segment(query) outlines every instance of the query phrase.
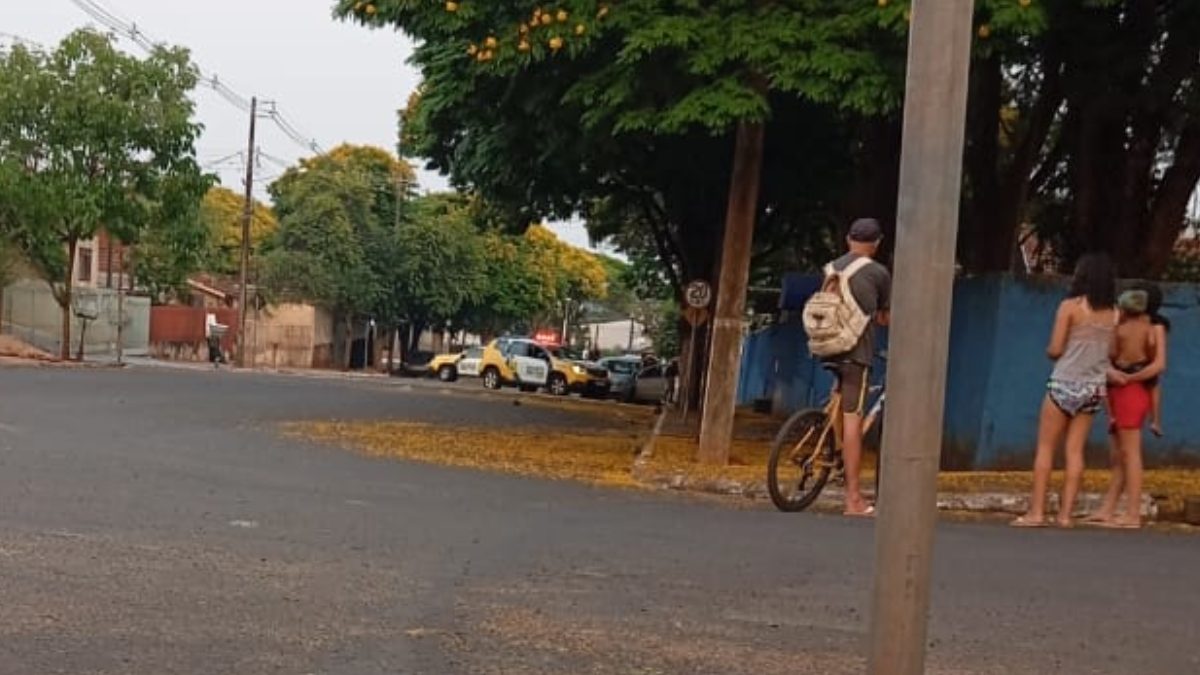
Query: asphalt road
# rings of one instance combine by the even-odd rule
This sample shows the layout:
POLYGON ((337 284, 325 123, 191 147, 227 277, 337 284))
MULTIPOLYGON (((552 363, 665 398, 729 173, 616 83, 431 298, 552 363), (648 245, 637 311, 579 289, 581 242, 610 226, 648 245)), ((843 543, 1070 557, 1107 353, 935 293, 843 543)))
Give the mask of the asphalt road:
MULTIPOLYGON (((288 438, 278 428, 285 420, 362 417, 474 424, 572 426, 603 424, 603 420, 529 406, 369 383, 181 371, 7 369, 0 376, 0 673, 243 674, 521 673, 640 674, 677 673, 830 674, 862 672, 874 523, 810 514, 788 515, 716 502, 370 459, 288 438)), ((1039 673, 1186 674, 1200 672, 1200 539, 1155 533, 1016 531, 990 524, 944 524, 939 529, 929 673, 1039 673)))

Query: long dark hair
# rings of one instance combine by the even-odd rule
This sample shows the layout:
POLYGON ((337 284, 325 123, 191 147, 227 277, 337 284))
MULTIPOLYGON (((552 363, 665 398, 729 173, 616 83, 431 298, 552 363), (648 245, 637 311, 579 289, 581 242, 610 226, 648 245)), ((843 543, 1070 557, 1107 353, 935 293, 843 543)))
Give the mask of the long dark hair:
POLYGON ((1131 289, 1144 291, 1147 295, 1147 308, 1146 312, 1154 325, 1162 325, 1169 333, 1171 326, 1170 321, 1160 313, 1163 302, 1163 294, 1159 285, 1148 281, 1138 281, 1131 285, 1131 289))
POLYGON ((1085 297, 1091 309, 1104 310, 1113 308, 1116 303, 1116 285, 1114 269, 1110 256, 1103 253, 1090 253, 1082 256, 1077 263, 1068 296, 1072 298, 1085 297))

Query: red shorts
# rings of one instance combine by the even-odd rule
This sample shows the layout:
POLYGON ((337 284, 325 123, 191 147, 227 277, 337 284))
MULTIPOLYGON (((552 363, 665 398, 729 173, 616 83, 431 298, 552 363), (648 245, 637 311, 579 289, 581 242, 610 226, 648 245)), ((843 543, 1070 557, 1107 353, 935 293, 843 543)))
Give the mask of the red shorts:
POLYGON ((1108 394, 1113 425, 1116 429, 1125 430, 1140 430, 1144 425, 1151 408, 1151 398, 1149 389, 1142 382, 1135 382, 1124 385, 1109 387, 1108 394))

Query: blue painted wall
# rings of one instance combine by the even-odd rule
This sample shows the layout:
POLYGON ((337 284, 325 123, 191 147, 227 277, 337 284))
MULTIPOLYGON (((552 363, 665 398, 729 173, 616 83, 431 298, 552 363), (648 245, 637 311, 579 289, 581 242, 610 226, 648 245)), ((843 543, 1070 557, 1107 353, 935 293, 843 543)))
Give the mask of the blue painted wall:
MULTIPOLYGON (((1038 412, 1052 365, 1043 354, 1057 305, 1065 295, 1065 282, 1058 280, 990 277, 958 280, 954 291, 943 460, 947 469, 1029 467, 1036 437, 1038 412)), ((1200 415, 1196 407, 1200 387, 1200 286, 1164 284, 1164 314, 1172 320, 1168 373, 1163 382, 1165 439, 1153 439, 1147 434, 1147 460, 1155 464, 1200 464, 1200 415)), ((762 398, 772 399, 774 410, 781 413, 820 404, 827 395, 832 381, 806 352, 803 328, 792 321, 750 335, 745 344, 738 400, 745 405, 762 398)), ((1092 454, 1099 457, 1106 451, 1105 420, 1099 417, 1092 437, 1092 454)))

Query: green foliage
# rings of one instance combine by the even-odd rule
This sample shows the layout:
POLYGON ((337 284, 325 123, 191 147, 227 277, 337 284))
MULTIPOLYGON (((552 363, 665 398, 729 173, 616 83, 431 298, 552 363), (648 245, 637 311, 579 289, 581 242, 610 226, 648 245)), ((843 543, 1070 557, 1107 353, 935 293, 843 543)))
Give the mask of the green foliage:
POLYGON ((371 212, 374 196, 370 182, 363 175, 337 170, 334 165, 317 162, 289 172, 270 188, 280 217, 279 229, 263 261, 262 284, 284 298, 311 302, 325 306, 337 313, 351 317, 370 312, 382 293, 380 281, 369 263, 363 236, 381 225, 371 212))
MULTIPOLYGON (((70 33, 51 54, 19 47, 0 53, 0 201, 5 206, 0 223, 31 266, 51 284, 66 316, 71 303, 72 259, 67 254, 79 241, 93 237, 102 226, 121 241, 135 243, 152 228, 168 228, 188 221, 194 203, 198 203, 210 183, 195 161, 194 144, 201 128, 193 119, 194 105, 189 96, 199 77, 185 49, 159 48, 143 60, 116 50, 111 37, 87 30, 70 33)), ((69 348, 69 324, 64 326, 63 353, 69 348)), ((187 236, 175 238, 177 242, 192 241, 187 236)))
MULTIPOLYGON (((240 270, 242 223, 244 211, 244 197, 227 188, 217 186, 208 191, 201 206, 200 219, 206 231, 209 244, 203 263, 207 271, 221 275, 232 276, 238 274, 240 270)), ((251 222, 251 243, 250 250, 252 262, 257 259, 266 243, 278 230, 279 224, 271 207, 255 200, 251 222)))
POLYGON ((423 196, 406 205, 401 225, 393 234, 388 247, 394 256, 389 265, 389 285, 393 292, 390 298, 395 305, 389 314, 398 320, 420 326, 444 327, 452 323, 469 301, 483 292, 485 283, 483 242, 471 219, 470 206, 465 199, 451 193, 423 196))

